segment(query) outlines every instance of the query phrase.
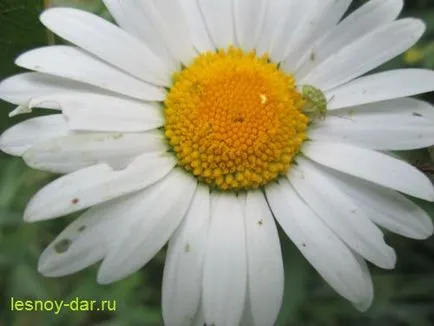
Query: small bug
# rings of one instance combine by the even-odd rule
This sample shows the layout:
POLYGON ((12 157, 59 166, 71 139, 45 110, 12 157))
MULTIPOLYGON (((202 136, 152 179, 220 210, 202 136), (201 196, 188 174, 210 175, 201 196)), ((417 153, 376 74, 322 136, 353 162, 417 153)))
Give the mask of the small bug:
POLYGON ((323 92, 319 89, 311 85, 302 85, 302 94, 305 101, 306 102, 303 111, 310 115, 311 115, 311 120, 315 120, 317 119, 324 120, 327 114, 327 107, 328 103, 326 98, 323 92))

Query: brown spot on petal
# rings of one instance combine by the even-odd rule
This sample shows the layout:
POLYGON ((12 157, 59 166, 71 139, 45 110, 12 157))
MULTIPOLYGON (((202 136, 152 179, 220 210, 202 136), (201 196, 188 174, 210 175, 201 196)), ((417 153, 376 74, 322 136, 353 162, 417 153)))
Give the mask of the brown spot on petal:
POLYGON ((59 241, 54 245, 54 250, 58 253, 62 253, 66 252, 69 248, 72 242, 68 239, 64 239, 59 241))

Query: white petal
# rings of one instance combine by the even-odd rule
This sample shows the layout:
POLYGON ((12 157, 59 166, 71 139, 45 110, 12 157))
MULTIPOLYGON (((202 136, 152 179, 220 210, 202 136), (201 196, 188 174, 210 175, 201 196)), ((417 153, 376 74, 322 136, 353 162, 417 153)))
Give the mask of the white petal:
POLYGON ((145 131, 157 128, 163 125, 164 119, 162 109, 152 104, 131 99, 108 95, 96 94, 85 92, 75 92, 73 93, 60 93, 43 96, 32 99, 28 105, 29 108, 47 106, 62 110, 64 114, 68 119, 68 125, 71 130, 103 131, 112 132, 136 132, 145 131))
POLYGON ((349 176, 331 171, 330 175, 337 184, 347 194, 363 209, 369 213, 368 217, 374 222, 383 227, 391 231, 410 238, 419 239, 425 239, 432 235, 433 231, 433 221, 426 212, 404 196, 397 192, 359 179, 355 179, 349 176))
POLYGON ((52 277, 58 277, 74 273, 87 267, 101 260, 107 252, 111 241, 112 241, 119 229, 122 229, 121 215, 117 214, 116 206, 129 201, 125 198, 120 198, 92 208, 79 217, 60 233, 56 238, 44 251, 40 257, 38 264, 38 271, 45 276, 52 277))
POLYGON ((311 44, 316 44, 326 37, 336 26, 351 4, 352 0, 338 0, 330 3, 325 9, 315 28, 312 32, 309 38, 298 51, 297 55, 293 60, 291 57, 286 60, 283 66, 285 66, 289 71, 293 72, 297 80, 302 80, 298 77, 297 72, 303 64, 307 61, 311 62, 313 57, 315 57, 315 51, 311 44))
POLYGON ((365 284, 367 284, 365 300, 363 300, 359 302, 352 302, 353 306, 357 309, 362 312, 366 312, 370 307, 372 304, 374 297, 374 289, 371 274, 368 267, 367 262, 359 255, 353 252, 353 254, 356 259, 357 260, 362 271, 362 275, 364 279, 365 284))
POLYGON ((150 51, 148 47, 121 29, 100 17, 84 11, 71 8, 52 8, 45 11, 40 18, 42 23, 52 31, 64 39, 74 44, 114 66, 131 75, 146 81, 160 85, 170 85, 170 73, 168 69, 158 57, 150 51))
POLYGON ((164 89, 158 87, 139 80, 122 72, 115 68, 89 55, 83 51, 77 48, 69 46, 58 45, 35 49, 27 52, 21 55, 17 58, 15 63, 19 66, 32 70, 78 81, 82 82, 125 95, 144 100, 159 101, 165 99, 165 93, 164 89))
POLYGON ((194 326, 202 326, 206 325, 205 322, 205 318, 203 312, 203 308, 201 304, 196 314, 195 319, 192 324, 194 326))
MULTIPOLYGON (((296 31, 295 35, 290 39, 290 43, 288 44, 287 40, 283 38, 282 41, 286 46, 282 59, 285 59, 282 65, 282 69, 292 73, 296 71, 303 61, 310 57, 309 46, 319 38, 323 37, 325 31, 327 31, 334 27, 344 14, 348 8, 351 1, 345 0, 336 1, 330 0, 320 0, 315 3, 315 1, 304 1, 304 3, 314 5, 313 7, 307 8, 302 8, 303 14, 295 13, 295 14, 307 18, 302 20, 303 28, 298 24, 291 28, 296 31), (299 29, 304 28, 305 31, 299 29)), ((303 18, 296 18, 295 21, 302 19, 303 18)))
POLYGON ((61 173, 67 173, 78 170, 82 168, 100 163, 107 163, 115 169, 121 169, 125 167, 137 156, 144 153, 161 153, 166 151, 165 137, 158 132, 148 132, 136 134, 128 133, 124 134, 120 133, 87 133, 75 134, 54 139, 44 142, 36 144, 24 154, 23 158, 29 166, 38 169, 61 173))
POLYGON ((135 24, 130 15, 128 15, 128 11, 125 7, 133 1, 113 0, 103 0, 104 4, 109 11, 111 15, 115 20, 118 25, 124 30, 128 32, 133 35, 136 35, 137 30, 135 24))
MULTIPOLYGON (((239 326, 259 326, 260 324, 255 323, 254 319, 253 318, 251 305, 250 300, 250 299, 247 295, 243 315, 239 324, 239 326)), ((274 319, 271 324, 266 324, 269 325, 274 325, 274 319)))
POLYGON ((273 325, 276 319, 280 309, 282 301, 284 285, 284 277, 282 257, 277 229, 274 220, 263 193, 259 191, 249 191, 247 195, 245 213, 246 237, 246 244, 248 260, 248 293, 254 325, 273 325))
POLYGON ((185 16, 182 13, 182 8, 179 2, 185 0, 160 0, 156 1, 137 1, 138 6, 149 21, 155 28, 160 36, 164 41, 166 45, 170 50, 174 58, 182 62, 186 66, 190 64, 197 54, 194 49, 185 16))
POLYGON ((287 15, 291 13, 290 6, 293 5, 293 1, 281 0, 269 0, 267 3, 267 7, 266 14, 264 20, 262 31, 259 37, 257 46, 256 47, 256 52, 258 55, 262 55, 266 53, 270 53, 272 48, 275 44, 274 40, 280 35, 281 30, 286 28, 285 22, 291 22, 286 19, 287 15))
POLYGON ((332 110, 331 115, 347 116, 350 118, 358 117, 375 116, 383 117, 389 115, 398 115, 402 117, 406 117, 421 116, 434 122, 434 107, 431 103, 412 98, 400 98, 372 103, 350 107, 344 109, 332 110))
POLYGON ((132 216, 130 220, 114 246, 106 256, 98 272, 98 282, 102 284, 110 283, 121 279, 137 271, 143 266, 161 249, 178 226, 188 210, 196 188, 196 180, 181 170, 175 169, 162 180, 139 193, 134 203, 130 204, 130 210, 124 213, 132 216))
POLYGON ((282 66, 284 70, 290 72, 302 53, 304 47, 307 47, 320 22, 323 15, 327 8, 333 0, 313 0, 309 1, 301 0, 295 0, 290 2, 290 6, 288 9, 288 14, 285 22, 281 27, 275 37, 270 55, 274 61, 279 62, 286 59, 282 66))
POLYGON ((302 150, 305 155, 315 161, 331 168, 372 182, 407 194, 416 197, 427 200, 434 201, 434 190, 431 181, 422 173, 414 167, 407 163, 387 155, 366 149, 360 148, 346 144, 342 144, 325 142, 318 142, 317 141, 307 143, 302 150))
POLYGON ((331 56, 304 78, 300 80, 300 84, 310 84, 315 86, 324 90, 328 90, 345 83, 353 79, 366 73, 402 53, 416 43, 416 42, 422 35, 425 29, 425 25, 419 20, 407 18, 384 25, 345 47, 338 50, 331 56))
POLYGON ((211 222, 205 260, 203 279, 203 305, 205 320, 208 325, 232 326, 238 324, 242 316, 244 307, 247 282, 247 259, 245 237, 245 230, 243 212, 244 202, 231 193, 213 193, 211 199, 211 222))
POLYGON ((202 288, 201 284, 203 267, 210 217, 210 199, 208 186, 199 186, 194 197, 186 216, 182 224, 172 237, 169 243, 164 271, 162 296, 163 316, 166 325, 171 325, 188 326, 192 324, 199 306, 202 288))
POLYGON ((357 40, 362 36, 370 33, 379 27, 396 19, 403 6, 403 0, 371 0, 347 16, 343 21, 333 28, 314 44, 308 52, 309 60, 305 60, 303 65, 297 70, 296 74, 297 80, 302 80, 309 72, 327 59, 335 54, 339 50, 357 40))
POLYGON ((15 125, 6 130, 0 137, 0 149, 10 155, 21 156, 31 147, 40 142, 44 142, 51 139, 68 135, 68 126, 65 117, 59 114, 45 116, 29 119, 15 125))
POLYGON ((364 215, 362 210, 326 176, 324 172, 310 162, 300 157, 297 160, 297 167, 292 168, 292 172, 288 177, 289 181, 297 192, 326 225, 328 225, 349 247, 369 261, 380 267, 389 269, 394 267, 396 262, 396 255, 393 249, 384 242, 383 234, 379 228, 364 215))
POLYGON ((197 1, 185 0, 179 1, 184 15, 185 15, 187 23, 189 27, 190 32, 193 44, 198 51, 201 52, 214 51, 215 47, 210 37, 198 3, 197 1))
POLYGON ((347 143, 366 148, 381 150, 407 150, 427 147, 434 144, 434 122, 423 117, 412 115, 405 116, 391 113, 389 114, 370 114, 356 115, 358 114, 346 115, 330 116, 325 120, 313 125, 309 131, 309 138, 314 140, 323 141, 333 141, 347 143))
POLYGON ((155 26, 153 26, 144 13, 140 9, 138 5, 138 0, 102 0, 120 27, 140 40, 168 66, 171 70, 178 69, 177 65, 168 50, 162 38, 158 36, 158 32, 155 26))
POLYGON ((329 101, 329 109, 336 109, 397 98, 407 97, 428 92, 434 90, 434 72, 429 70, 419 69, 398 69, 374 74, 359 78, 347 84, 325 93, 329 101))
POLYGON ((267 4, 267 0, 234 0, 234 13, 235 29, 238 45, 245 51, 250 51, 254 49, 257 44, 258 39, 262 30, 266 14, 267 4))
POLYGON ((285 232, 290 238, 306 258, 324 279, 334 288, 337 293, 354 303, 359 304, 366 303, 368 306, 372 300, 372 282, 353 253, 315 214, 296 193, 287 181, 283 180, 278 184, 274 184, 267 186, 266 191, 267 198, 275 217, 285 232))
POLYGON ((323 15, 319 24, 319 31, 317 32, 322 31, 318 34, 324 34, 324 30, 333 28, 340 22, 342 18, 348 10, 351 4, 352 0, 337 0, 331 2, 326 8, 326 10, 323 15))
POLYGON ((157 182, 170 172, 176 163, 175 159, 166 155, 162 156, 151 154, 144 154, 135 159, 128 167, 123 170, 116 171, 106 164, 101 164, 89 167, 64 176, 54 181, 43 188, 31 199, 24 214, 25 221, 36 221, 49 219, 75 212, 92 206, 139 190, 157 182))
POLYGON ((213 0, 197 0, 198 2, 209 33, 214 43, 215 47, 225 49, 229 46, 235 44, 234 24, 233 9, 233 0, 221 0, 217 1, 213 0))
MULTIPOLYGON (((28 72, 26 73, 18 74, 5 79, 0 82, 0 98, 14 104, 21 105, 26 103, 33 98, 58 93, 93 92, 101 93, 103 91, 95 87, 67 79, 40 73, 28 72)), ((48 108, 52 108, 51 104, 48 108)))
POLYGON ((353 119, 356 117, 364 117, 368 116, 375 117, 379 117, 383 118, 392 115, 396 115, 402 117, 422 117, 431 121, 434 122, 434 107, 431 103, 412 98, 400 98, 372 103, 352 107, 344 108, 346 109, 330 110, 333 111, 330 115, 343 116, 353 119))

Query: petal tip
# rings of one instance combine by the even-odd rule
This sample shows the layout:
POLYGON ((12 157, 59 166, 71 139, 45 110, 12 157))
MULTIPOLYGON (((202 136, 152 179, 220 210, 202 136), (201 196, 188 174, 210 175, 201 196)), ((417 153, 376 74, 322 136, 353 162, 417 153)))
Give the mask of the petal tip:
POLYGON ((50 277, 50 278, 63 276, 67 274, 65 274, 59 273, 59 270, 57 269, 55 264, 53 264, 53 258, 51 250, 50 251, 49 247, 45 249, 45 250, 40 256, 38 261, 37 268, 38 273, 39 273, 45 277, 50 277))
POLYGON ((352 302, 353 306, 359 311, 363 313, 366 312, 370 308, 372 304, 373 298, 371 298, 358 302, 352 302))
POLYGON ((8 147, 5 141, 5 136, 4 138, 5 132, 0 135, 0 151, 2 151, 6 153, 7 153, 7 147, 8 147))
POLYGON ((46 277, 50 277, 50 268, 49 264, 48 264, 46 259, 42 259, 42 257, 40 257, 40 258, 37 265, 37 272, 46 277))
POLYGON ((421 199, 431 202, 434 202, 434 186, 432 182, 427 178, 427 180, 428 188, 425 195, 421 196, 421 199))
POLYGON ((39 221, 40 219, 37 218, 37 216, 27 211, 27 208, 26 211, 25 210, 23 218, 24 222, 31 223, 39 221))
POLYGON ((430 202, 434 202, 434 187, 431 191, 431 193, 429 195, 428 199, 430 202))
POLYGON ((116 280, 113 276, 108 273, 104 271, 101 272, 101 267, 100 269, 97 276, 97 283, 101 285, 108 285, 116 281, 116 280))
POLYGON ((38 222, 39 221, 47 219, 46 217, 37 212, 37 209, 35 209, 35 205, 33 200, 32 200, 28 203, 23 215, 23 220, 28 223, 38 222))
POLYGON ((39 15, 39 19, 45 26, 45 22, 47 18, 47 16, 49 16, 53 9, 56 9, 54 8, 49 8, 45 10, 39 15))
POLYGON ((113 261, 111 257, 109 252, 105 257, 100 266, 97 273, 97 283, 101 285, 108 285, 122 279, 122 277, 119 277, 119 269, 115 269, 116 267, 113 263, 113 261))
POLYGON ((434 233, 434 224, 432 220, 431 218, 430 223, 427 223, 427 224, 423 230, 421 230, 420 235, 420 240, 425 240, 431 237, 434 233))
POLYGON ((66 12, 75 10, 73 9, 75 8, 57 7, 52 7, 45 10, 40 14, 39 19, 42 24, 49 29, 51 29, 52 23, 52 19, 61 18, 63 18, 58 15, 66 12))
POLYGON ((380 267, 384 269, 392 270, 393 269, 396 267, 397 260, 397 256, 395 251, 393 248, 389 247, 388 253, 383 263, 380 267))

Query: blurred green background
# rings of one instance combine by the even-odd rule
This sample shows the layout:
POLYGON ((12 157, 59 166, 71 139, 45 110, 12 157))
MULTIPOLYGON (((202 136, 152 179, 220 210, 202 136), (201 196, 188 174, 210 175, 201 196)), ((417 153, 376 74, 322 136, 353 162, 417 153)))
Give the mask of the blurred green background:
MULTIPOLYGON (((75 216, 68 217, 52 221, 26 225, 22 220, 23 211, 27 202, 36 191, 57 176, 27 168, 22 160, 0 153, 0 326, 103 325, 125 326, 134 325, 157 326, 162 324, 160 302, 164 252, 160 253, 140 272, 124 280, 109 286, 96 285, 96 266, 71 276, 55 279, 44 278, 36 272, 37 258, 44 248, 75 216), (67 300, 77 297, 94 300, 117 300, 116 313, 78 312, 69 312, 65 310, 60 314, 33 312, 10 312, 10 297, 25 299, 62 299, 67 300)), ((281 237, 285 261, 286 285, 284 303, 277 325, 310 326, 323 325, 434 326, 434 237, 425 241, 414 241, 387 233, 387 241, 396 248, 399 257, 397 268, 392 271, 384 271, 371 266, 375 287, 376 296, 372 308, 365 314, 360 313, 330 289, 284 236, 281 237)), ((61 42, 43 28, 38 21, 38 16, 43 8, 51 5, 79 7, 110 19, 109 14, 99 0, 0 0, 0 80, 20 70, 13 65, 14 58, 23 51, 38 46, 61 42)), ((380 68, 385 69, 404 67, 423 67, 432 69, 434 65, 434 0, 407 0, 403 16, 419 17, 427 23, 427 31, 423 40, 405 54, 380 68)), ((0 132, 27 117, 8 118, 8 112, 14 108, 9 103, 0 102, 0 132)), ((416 166, 433 165, 427 150, 401 154, 416 166)), ((432 216, 434 216, 434 204, 419 202, 432 216)), ((423 98, 434 103, 434 94, 427 94, 423 98)), ((356 0, 354 8, 366 1, 356 0)))

